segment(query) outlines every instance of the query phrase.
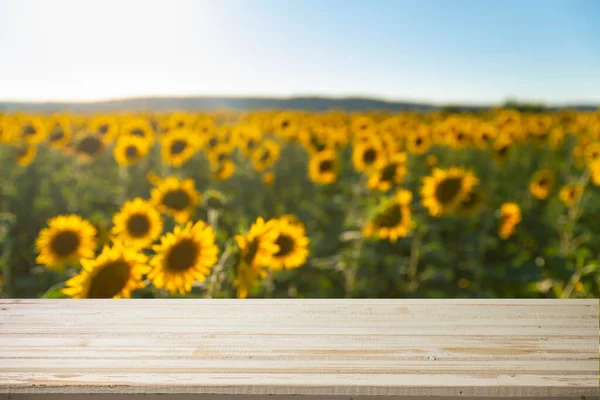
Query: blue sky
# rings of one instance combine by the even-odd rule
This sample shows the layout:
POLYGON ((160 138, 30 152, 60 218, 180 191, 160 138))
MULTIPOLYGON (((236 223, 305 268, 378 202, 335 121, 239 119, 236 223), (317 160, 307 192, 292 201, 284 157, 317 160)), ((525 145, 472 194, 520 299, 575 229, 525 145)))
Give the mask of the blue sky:
POLYGON ((439 103, 499 103, 509 98, 558 104, 600 102, 600 0, 533 1, 503 1, 301 0, 0 0, 0 100, 89 100, 151 95, 224 95, 291 96, 296 95, 365 96, 439 103))

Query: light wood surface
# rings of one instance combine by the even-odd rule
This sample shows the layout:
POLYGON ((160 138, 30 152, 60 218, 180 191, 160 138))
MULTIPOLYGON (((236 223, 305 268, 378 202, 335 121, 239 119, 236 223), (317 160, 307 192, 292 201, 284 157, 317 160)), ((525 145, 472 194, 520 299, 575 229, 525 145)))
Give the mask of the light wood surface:
POLYGON ((473 397, 552 398, 598 399, 599 369, 599 300, 214 300, 161 300, 0 300, 0 399, 56 399, 68 398, 99 399, 264 399, 292 398, 296 400, 313 399, 389 399, 404 396, 411 399, 473 397))

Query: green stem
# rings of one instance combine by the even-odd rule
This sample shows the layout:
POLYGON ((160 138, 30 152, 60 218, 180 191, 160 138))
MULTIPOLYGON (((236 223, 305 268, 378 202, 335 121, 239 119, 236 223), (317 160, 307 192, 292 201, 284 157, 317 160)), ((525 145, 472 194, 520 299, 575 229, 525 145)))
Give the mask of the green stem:
POLYGON ((421 243, 426 231, 426 227, 420 227, 414 237, 411 245, 411 249, 408 268, 407 267, 408 289, 408 293, 413 293, 418 289, 420 282, 416 279, 419 260, 420 255, 421 243))
POLYGON ((574 230, 577 222, 581 215, 580 210, 585 189, 589 181, 590 176, 586 168, 580 180, 580 184, 583 186, 583 190, 573 207, 569 208, 567 212, 567 221, 561 230, 560 235, 560 254, 567 257, 575 248, 573 248, 574 230))
POLYGON ((227 248, 222 254, 217 263, 214 267, 210 276, 209 286, 206 294, 206 298, 213 298, 217 297, 220 292, 224 276, 225 276, 225 266, 227 261, 231 255, 231 253, 227 248))

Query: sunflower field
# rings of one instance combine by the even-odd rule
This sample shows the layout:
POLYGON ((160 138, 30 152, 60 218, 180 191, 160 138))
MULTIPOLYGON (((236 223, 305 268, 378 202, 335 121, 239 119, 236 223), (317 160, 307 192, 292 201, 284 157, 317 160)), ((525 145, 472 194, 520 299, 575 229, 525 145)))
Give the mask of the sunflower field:
POLYGON ((599 297, 600 289, 600 112, 523 112, 500 108, 478 112, 366 113, 284 111, 63 114, 0 113, 0 297, 90 298, 235 297, 380 297, 599 297))

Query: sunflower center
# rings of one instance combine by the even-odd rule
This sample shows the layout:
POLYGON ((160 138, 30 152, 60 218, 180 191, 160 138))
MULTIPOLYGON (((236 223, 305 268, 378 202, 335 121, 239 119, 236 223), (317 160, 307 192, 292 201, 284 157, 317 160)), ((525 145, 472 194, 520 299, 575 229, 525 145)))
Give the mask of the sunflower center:
POLYGON ((120 293, 125 287, 130 277, 131 269, 131 265, 123 260, 122 259, 103 265, 91 281, 86 298, 112 298, 120 293))
POLYGON ((135 238, 143 237, 147 234, 150 228, 150 222, 148 218, 145 214, 133 214, 127 221, 127 230, 129 234, 135 238))
POLYGON ((79 143, 77 147, 77 151, 83 153, 90 155, 96 154, 101 150, 102 146, 101 141, 97 138, 93 136, 90 136, 85 138, 79 143))
POLYGON ((172 144, 170 149, 172 154, 176 154, 175 155, 179 154, 185 150, 187 146, 187 142, 183 140, 177 140, 172 143, 172 144))
POLYGON ((439 183, 435 189, 435 196, 438 201, 443 204, 447 204, 452 202, 460 192, 462 185, 462 177, 453 177, 451 178, 447 178, 443 180, 439 183))
POLYGON ((419 146, 423 144, 423 139, 421 137, 417 137, 415 141, 415 143, 418 147, 419 146))
POLYGON ((381 181, 391 181, 396 176, 396 172, 398 165, 395 163, 391 163, 384 167, 381 173, 381 181))
POLYGON ((22 158, 28 155, 29 151, 29 148, 23 147, 25 148, 19 148, 17 151, 17 158, 22 158))
POLYGON ((314 145, 315 150, 317 150, 317 152, 320 152, 326 149, 326 144, 316 141, 314 145))
POLYGON ((538 181, 538 185, 541 187, 544 187, 549 186, 550 182, 550 179, 547 177, 543 177, 538 181))
POLYGON ((177 124, 177 127, 180 128, 184 127, 184 123, 183 121, 179 121, 177 124))
POLYGON ((328 172, 333 170, 334 166, 334 164, 332 160, 324 160, 319 163, 319 171, 322 173, 328 172))
POLYGON ((102 135, 104 135, 108 132, 109 128, 109 125, 107 124, 103 124, 98 128, 98 132, 102 135))
POLYGON ((164 205, 168 208, 178 211, 185 210, 190 204, 190 198, 187 192, 181 189, 177 189, 168 192, 163 198, 162 203, 164 205))
POLYGON ((199 248, 197 243, 191 239, 185 238, 173 245, 166 258, 166 268, 171 271, 177 272, 181 272, 189 269, 195 265, 199 252, 199 248))
POLYGON ((214 148, 218 143, 218 140, 215 138, 211 138, 208 143, 208 144, 210 148, 214 148))
POLYGON ((398 203, 394 203, 388 207, 378 214, 376 216, 374 219, 374 224, 380 227, 394 227, 398 225, 402 222, 402 214, 400 205, 398 203))
POLYGON ((247 148, 249 149, 253 149, 256 145, 256 143, 254 139, 249 139, 247 143, 247 148))
POLYGON ((221 162, 225 161, 227 157, 228 156, 224 153, 220 153, 218 156, 218 161, 221 162))
POLYGON ((258 250, 259 246, 259 240, 260 239, 256 238, 249 242, 248 245, 247 250, 243 256, 244 262, 249 265, 252 265, 254 259, 258 250))
POLYGON ((497 149, 497 153, 499 156, 503 156, 507 154, 509 146, 503 146, 497 149))
POLYGON ((50 135, 50 140, 51 142, 61 140, 65 135, 63 130, 60 126, 56 126, 50 135))
POLYGON ((277 257, 285 257, 293 251, 295 246, 295 242, 293 238, 289 236, 284 234, 280 234, 276 242, 279 247, 279 251, 274 255, 277 257))
POLYGON ((371 164, 375 161, 377 153, 376 152, 374 149, 368 149, 363 155, 363 161, 367 164, 371 164))
POLYGON ((284 120, 281 124, 281 128, 285 128, 284 129, 288 127, 290 123, 288 122, 290 121, 284 120))
POLYGON ((139 128, 136 128, 132 130, 131 129, 130 133, 132 136, 143 137, 141 138, 145 137, 145 133, 143 130, 139 128))
POLYGON ((265 149, 260 159, 261 162, 267 162, 265 161, 269 160, 270 155, 270 151, 265 149))
POLYGON ((29 136, 35 135, 37 131, 32 125, 28 124, 25 126, 24 126, 22 131, 24 135, 29 136))
POLYGON ((53 253, 61 257, 67 257, 73 254, 78 248, 80 244, 80 240, 78 234, 74 231, 69 230, 65 230, 60 232, 54 236, 50 244, 53 253))
POLYGON ((125 150, 125 155, 126 153, 127 158, 132 159, 132 158, 136 158, 139 154, 137 147, 133 145, 129 145, 125 150))

